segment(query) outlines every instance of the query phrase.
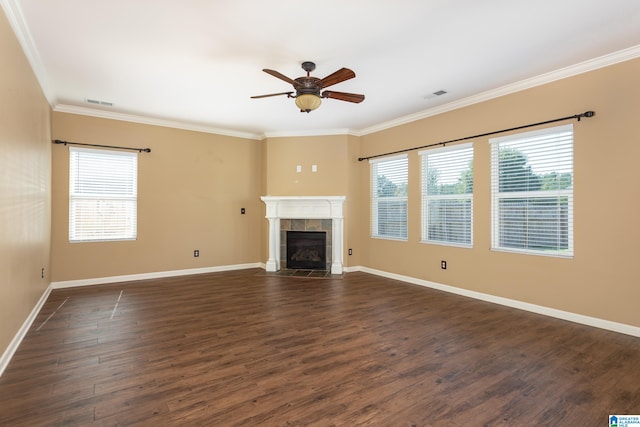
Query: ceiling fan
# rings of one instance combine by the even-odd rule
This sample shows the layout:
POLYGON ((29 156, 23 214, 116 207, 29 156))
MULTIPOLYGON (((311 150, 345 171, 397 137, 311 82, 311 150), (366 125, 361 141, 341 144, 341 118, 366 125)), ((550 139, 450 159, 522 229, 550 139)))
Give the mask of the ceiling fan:
POLYGON ((361 94, 357 94, 333 91, 323 90, 328 87, 355 77, 355 73, 351 70, 347 68, 342 68, 326 77, 322 79, 310 76, 310 72, 314 70, 316 66, 314 62, 306 61, 301 64, 303 69, 308 75, 292 79, 274 70, 263 69, 263 71, 292 85, 295 90, 295 96, 293 91, 254 96, 250 97, 253 99, 285 95, 289 98, 295 98, 295 103, 299 107, 301 112, 309 112, 318 108, 321 103, 321 98, 330 98, 355 103, 359 103, 363 101, 365 96, 361 94))

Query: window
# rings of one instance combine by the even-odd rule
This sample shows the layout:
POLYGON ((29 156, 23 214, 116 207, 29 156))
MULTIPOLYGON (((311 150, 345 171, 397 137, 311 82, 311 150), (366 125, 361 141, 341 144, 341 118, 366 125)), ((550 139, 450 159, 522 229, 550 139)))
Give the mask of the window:
POLYGON ((425 242, 470 247, 472 242, 473 184, 473 147, 471 143, 423 151, 419 153, 422 159, 422 241, 425 242))
POLYGON ((492 215, 493 219, 492 248, 500 250, 569 257, 573 256, 573 125, 566 125, 543 130, 519 134, 490 140, 492 155, 492 215))
POLYGON ((70 147, 70 169, 69 240, 74 242, 85 241, 131 240, 136 238, 137 206, 137 153, 84 149, 70 147))
POLYGON ((371 165, 372 211, 371 215, 372 233, 373 237, 403 240, 407 240, 408 161, 406 155, 370 160, 371 165))

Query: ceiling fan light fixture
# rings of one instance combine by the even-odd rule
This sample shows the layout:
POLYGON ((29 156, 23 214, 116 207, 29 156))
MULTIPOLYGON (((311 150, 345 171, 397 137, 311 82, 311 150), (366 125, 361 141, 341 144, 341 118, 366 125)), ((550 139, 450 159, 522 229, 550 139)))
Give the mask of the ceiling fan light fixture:
POLYGON ((306 60, 302 65, 302 67, 308 75, 292 79, 286 76, 277 71, 269 69, 262 69, 265 73, 284 81, 292 85, 295 93, 291 91, 252 96, 253 99, 285 95, 289 98, 295 98, 295 103, 301 112, 310 112, 318 108, 322 103, 321 98, 331 98, 337 100, 355 103, 360 103, 365 99, 365 95, 349 93, 323 90, 326 88, 353 78, 357 75, 351 70, 344 67, 329 75, 321 79, 310 76, 310 72, 315 69, 315 63, 306 60))
POLYGON ((295 102, 296 106, 300 108, 301 112, 306 112, 308 113, 318 108, 321 104, 321 98, 314 94, 301 94, 295 98, 295 102))

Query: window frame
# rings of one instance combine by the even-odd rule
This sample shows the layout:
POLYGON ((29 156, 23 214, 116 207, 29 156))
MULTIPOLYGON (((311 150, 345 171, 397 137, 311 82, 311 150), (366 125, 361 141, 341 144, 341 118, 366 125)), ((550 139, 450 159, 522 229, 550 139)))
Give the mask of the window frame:
POLYGON ((466 161, 469 156, 473 163, 475 150, 472 142, 424 150, 419 152, 421 160, 421 239, 420 243, 469 248, 473 248, 474 221, 473 182, 474 178, 472 173, 472 190, 470 193, 448 194, 429 194, 428 186, 429 164, 429 156, 459 151, 461 156, 464 156, 462 160, 466 161), (470 211, 468 228, 469 238, 469 242, 463 242, 448 240, 439 240, 429 236, 430 201, 443 201, 446 200, 468 200, 470 205, 470 211))
POLYGON ((137 240, 138 178, 138 153, 115 150, 98 149, 75 147, 69 146, 69 227, 68 238, 71 243, 130 241, 137 240), (105 161, 121 158, 127 158, 129 163, 127 172, 126 191, 117 192, 102 184, 105 173, 102 177, 92 172, 82 173, 82 158, 76 157, 84 154, 95 157, 103 156, 105 161), (78 204, 96 202, 93 208, 100 214, 101 210, 116 209, 120 215, 123 211, 125 213, 118 218, 125 220, 123 231, 119 234, 105 232, 104 224, 98 219, 92 223, 80 219, 82 207, 78 204), (91 232, 82 229, 83 224, 93 226, 99 231, 94 238, 90 236, 91 232), (97 188, 93 191, 89 191, 89 188, 97 188), (121 206, 117 207, 117 202, 121 202, 121 206), (113 206, 108 206, 110 201, 113 206), (84 179, 84 185, 80 182, 84 179), (116 202, 115 208, 112 202, 116 202), (93 179, 93 183, 88 182, 93 179), (102 191, 98 191, 101 186, 102 191))
POLYGON ((398 155, 383 157, 369 160, 370 166, 370 181, 371 189, 370 193, 371 201, 371 207, 370 212, 371 217, 370 237, 378 239, 404 241, 408 241, 408 233, 409 229, 408 218, 408 206, 409 166, 407 153, 398 155), (376 173, 379 165, 404 160, 404 172, 407 190, 407 194, 403 196, 381 197, 377 195, 377 182, 378 174, 376 173), (379 209, 381 198, 385 201, 404 204, 404 211, 405 213, 403 233, 399 235, 384 234, 380 234, 379 209))
MULTIPOLYGON (((575 253, 574 242, 574 179, 575 173, 574 150, 574 137, 573 124, 569 124, 526 132, 490 139, 491 185, 491 219, 492 223, 491 238, 491 250, 495 251, 562 258, 573 258, 575 253), (509 143, 513 146, 526 141, 531 140, 553 137, 560 139, 560 135, 570 133, 570 153, 566 158, 570 160, 570 169, 571 183, 568 188, 547 190, 513 191, 500 191, 499 169, 500 157, 500 144, 509 143), (540 249, 510 247, 500 243, 502 227, 500 213, 500 202, 508 200, 533 200, 553 199, 559 201, 563 198, 567 199, 566 230, 567 249, 558 247, 546 250, 540 249)), ((531 234, 526 234, 527 240, 541 235, 531 234)), ((549 149, 549 159, 553 154, 553 150, 549 149)), ((530 222, 526 222, 526 226, 531 226, 530 222)), ((559 230, 561 225, 555 225, 559 230)), ((525 208, 529 209, 528 203, 525 208)))

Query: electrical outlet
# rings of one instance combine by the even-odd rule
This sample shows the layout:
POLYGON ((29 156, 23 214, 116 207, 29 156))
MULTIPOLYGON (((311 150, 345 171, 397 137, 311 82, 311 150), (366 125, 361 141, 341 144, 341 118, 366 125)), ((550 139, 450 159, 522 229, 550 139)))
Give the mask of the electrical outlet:
POLYGON ((353 253, 351 248, 349 248, 348 250, 348 254, 350 257, 353 253))
POLYGON ((45 275, 45 269, 46 268, 42 267, 41 272, 41 278, 44 279, 45 275))
POLYGON ((241 213, 243 216, 246 212, 245 208, 241 208, 241 213))
POLYGON ((441 263, 441 269, 447 269, 447 262, 444 260, 442 260, 441 263))
POLYGON ((199 250, 194 250, 194 257, 199 257, 199 250))

